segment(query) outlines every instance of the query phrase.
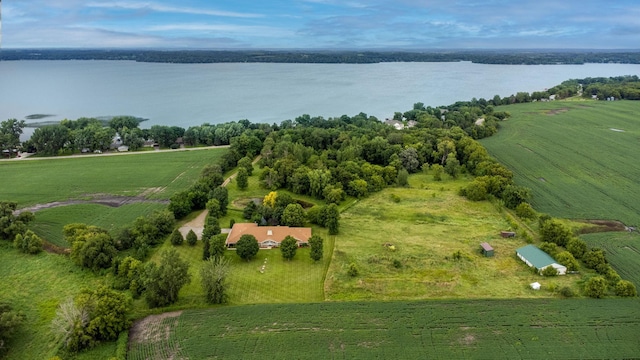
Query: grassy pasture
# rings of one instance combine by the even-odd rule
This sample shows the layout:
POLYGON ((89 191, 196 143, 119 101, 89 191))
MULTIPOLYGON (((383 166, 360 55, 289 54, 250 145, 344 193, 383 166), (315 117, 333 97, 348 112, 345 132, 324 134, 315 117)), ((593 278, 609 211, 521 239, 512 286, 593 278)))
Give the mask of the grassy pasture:
POLYGON ((640 304, 637 299, 624 300, 618 299, 539 300, 521 299, 517 300, 477 300, 402 302, 359 302, 292 304, 270 304, 185 311, 177 317, 165 318, 145 328, 149 330, 141 339, 130 343, 129 359, 168 358, 213 359, 375 359, 470 359, 565 359, 636 358, 640 352, 640 343, 636 340, 640 327, 640 304))
POLYGON ((523 263, 515 258, 515 250, 526 243, 521 239, 503 239, 498 232, 509 228, 501 213, 490 202, 471 202, 457 195, 457 190, 466 184, 467 179, 432 182, 429 175, 415 175, 410 178, 411 188, 392 188, 381 191, 357 203, 342 214, 340 233, 336 238, 334 254, 325 283, 325 295, 328 300, 382 300, 448 298, 518 298, 554 296, 554 291, 563 286, 571 286, 577 292, 579 278, 574 275, 550 278, 543 278, 533 272, 523 263), (480 243, 487 241, 495 248, 495 257, 485 258, 480 252, 480 243), (356 264, 360 274, 353 278, 346 273, 351 263, 356 264), (530 289, 527 285, 538 280, 545 290, 537 292, 530 289), (391 251, 384 243, 393 244, 397 250, 391 251), (459 260, 454 259, 453 254, 458 251, 462 254, 459 260), (400 200, 396 204, 394 196, 400 200))
POLYGON ((205 165, 215 163, 227 150, 222 148, 193 151, 165 152, 149 152, 116 156, 60 158, 45 158, 34 160, 0 161, 0 175, 5 185, 0 188, 0 200, 17 202, 20 208, 32 205, 64 200, 89 198, 97 194, 104 194, 130 196, 145 196, 152 199, 167 199, 174 193, 185 189, 193 183, 205 165))
MULTIPOLYGON (((44 253, 33 255, 22 254, 12 247, 9 242, 3 241, 0 246, 0 301, 5 301, 25 314, 26 319, 9 345, 9 352, 6 359, 47 359, 55 355, 56 350, 52 345, 53 338, 50 331, 50 324, 55 315, 58 304, 69 297, 77 295, 82 288, 93 288, 104 281, 101 277, 76 265, 66 256, 44 253)), ((108 358, 115 354, 116 343, 109 343, 83 354, 87 358, 108 358)))
POLYGON ((623 279, 631 281, 640 289, 640 236, 636 233, 617 232, 615 233, 599 233, 583 235, 580 237, 591 247, 597 247, 605 250, 607 259, 623 279))
POLYGON ((511 105, 497 109, 511 112, 512 117, 501 124, 501 130, 495 135, 481 141, 491 154, 514 172, 516 182, 532 189, 533 197, 532 203, 537 210, 557 217, 577 219, 597 219, 618 220, 631 225, 640 224, 640 194, 637 190, 637 181, 640 177, 640 167, 637 162, 640 157, 640 124, 637 115, 640 111, 640 102, 634 101, 555 101, 511 105))

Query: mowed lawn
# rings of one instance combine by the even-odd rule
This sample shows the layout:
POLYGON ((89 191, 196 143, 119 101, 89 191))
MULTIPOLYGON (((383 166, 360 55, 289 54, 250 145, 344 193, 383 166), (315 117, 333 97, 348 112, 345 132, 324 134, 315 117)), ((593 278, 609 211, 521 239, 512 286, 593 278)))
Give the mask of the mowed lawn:
POLYGON ((14 201, 21 208, 36 204, 40 204, 71 199, 88 199, 98 195, 145 196, 152 199, 167 199, 176 192, 184 190, 193 183, 205 165, 215 163, 228 150, 222 148, 191 151, 165 152, 148 152, 115 156, 60 158, 45 158, 34 160, 0 161, 0 175, 4 184, 0 189, 0 201, 14 201))
POLYGON ((638 189, 640 149, 640 101, 619 101, 561 101, 520 104, 497 108, 511 113, 512 117, 502 123, 498 134, 480 141, 494 157, 514 172, 516 183, 531 188, 533 196, 532 203, 537 210, 557 217, 577 219, 597 219, 618 220, 631 225, 640 224, 640 193, 638 189))
POLYGON ((579 359, 636 358, 640 352, 640 302, 636 299, 595 299, 545 300, 520 299, 516 300, 477 300, 402 302, 357 302, 297 304, 271 304, 191 310, 160 317, 146 322, 142 332, 130 340, 128 360, 158 359, 434 359, 579 359))
POLYGON ((392 188, 384 190, 358 202, 341 214, 340 233, 336 238, 334 253, 325 283, 326 300, 379 300, 453 298, 507 298, 550 297, 560 287, 569 286, 579 293, 577 276, 545 278, 533 273, 524 263, 516 259, 515 250, 527 244, 521 238, 503 239, 498 233, 509 228, 502 214, 490 202, 471 202, 457 195, 457 190, 468 183, 467 179, 433 182, 430 175, 419 175, 410 177, 411 188, 392 188), (488 242, 495 250, 495 257, 484 257, 480 252, 481 242, 488 242), (528 285, 538 280, 543 286, 543 291, 532 291, 528 285), (352 263, 357 267, 359 274, 353 278, 347 272, 352 263), (395 246, 394 251, 384 244, 395 246))

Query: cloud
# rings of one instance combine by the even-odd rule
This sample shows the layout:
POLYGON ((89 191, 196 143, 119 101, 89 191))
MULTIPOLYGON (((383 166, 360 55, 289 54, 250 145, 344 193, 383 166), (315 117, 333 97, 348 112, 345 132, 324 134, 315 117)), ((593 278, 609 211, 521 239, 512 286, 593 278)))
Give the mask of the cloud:
POLYGON ((86 4, 87 7, 110 9, 141 10, 146 10, 158 12, 190 14, 197 15, 203 15, 223 17, 250 18, 259 18, 264 16, 261 14, 247 13, 198 8, 186 7, 171 6, 150 2, 118 1, 113 2, 91 2, 86 4))

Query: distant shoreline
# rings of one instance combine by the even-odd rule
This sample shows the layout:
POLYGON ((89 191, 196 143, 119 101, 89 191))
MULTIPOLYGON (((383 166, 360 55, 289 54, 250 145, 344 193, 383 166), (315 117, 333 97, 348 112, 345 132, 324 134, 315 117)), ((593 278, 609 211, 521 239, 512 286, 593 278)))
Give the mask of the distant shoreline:
POLYGON ((180 63, 185 64, 208 63, 302 63, 325 64, 370 64, 388 62, 453 62, 468 61, 481 64, 518 65, 574 65, 594 63, 640 64, 640 50, 440 50, 418 51, 327 51, 293 50, 289 51, 253 50, 142 50, 76 49, 2 49, 0 53, 0 61, 31 60, 99 60, 130 61, 154 63, 180 63))

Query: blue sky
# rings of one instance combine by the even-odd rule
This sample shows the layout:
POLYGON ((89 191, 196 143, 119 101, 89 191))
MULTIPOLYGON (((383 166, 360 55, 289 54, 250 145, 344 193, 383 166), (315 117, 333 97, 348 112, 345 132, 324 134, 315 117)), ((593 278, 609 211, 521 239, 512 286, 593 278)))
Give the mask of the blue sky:
POLYGON ((2 48, 94 48, 98 47, 117 48, 142 47, 146 48, 267 49, 330 49, 343 48, 386 49, 566 48, 621 49, 640 49, 640 0, 532 0, 447 0, 238 0, 226 1, 184 0, 6 0, 2 2, 2 48))

